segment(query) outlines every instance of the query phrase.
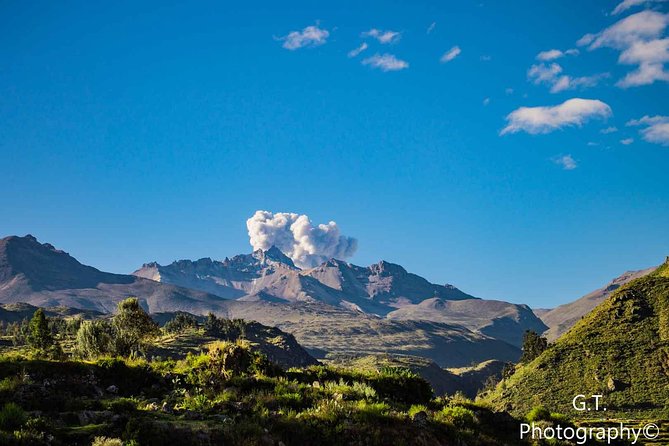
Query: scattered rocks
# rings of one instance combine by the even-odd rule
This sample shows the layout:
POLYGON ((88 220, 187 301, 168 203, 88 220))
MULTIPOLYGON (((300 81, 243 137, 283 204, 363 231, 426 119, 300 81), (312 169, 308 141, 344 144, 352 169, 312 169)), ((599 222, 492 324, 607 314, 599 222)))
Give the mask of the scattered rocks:
POLYGON ((428 416, 426 412, 424 411, 420 411, 413 415, 412 420, 417 424, 422 425, 426 425, 428 421, 428 416))

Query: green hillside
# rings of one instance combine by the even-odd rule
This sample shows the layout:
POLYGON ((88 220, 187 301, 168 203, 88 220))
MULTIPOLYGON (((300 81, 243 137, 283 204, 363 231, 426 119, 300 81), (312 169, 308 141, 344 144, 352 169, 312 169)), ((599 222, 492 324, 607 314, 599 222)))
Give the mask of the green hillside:
POLYGON ((653 273, 623 286, 578 323, 545 352, 528 364, 518 365, 514 374, 499 384, 492 394, 481 396, 499 409, 508 410, 515 414, 526 414, 532 407, 543 405, 553 411, 565 413, 576 418, 617 417, 627 418, 642 417, 669 417, 669 320, 669 260, 653 273), (602 394, 606 412, 576 412, 572 406, 572 400, 576 394, 602 394))

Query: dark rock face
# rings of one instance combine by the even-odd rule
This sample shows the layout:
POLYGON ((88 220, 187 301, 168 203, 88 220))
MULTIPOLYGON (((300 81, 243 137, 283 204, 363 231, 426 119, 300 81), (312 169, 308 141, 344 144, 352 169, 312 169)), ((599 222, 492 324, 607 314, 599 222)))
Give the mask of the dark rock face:
POLYGON ((24 237, 11 236, 0 240, 0 282, 5 282, 17 275, 22 275, 33 291, 95 288, 99 283, 120 284, 128 284, 134 282, 134 278, 131 276, 107 273, 102 272, 92 267, 83 265, 67 253, 56 249, 50 244, 40 244, 31 234, 24 237))

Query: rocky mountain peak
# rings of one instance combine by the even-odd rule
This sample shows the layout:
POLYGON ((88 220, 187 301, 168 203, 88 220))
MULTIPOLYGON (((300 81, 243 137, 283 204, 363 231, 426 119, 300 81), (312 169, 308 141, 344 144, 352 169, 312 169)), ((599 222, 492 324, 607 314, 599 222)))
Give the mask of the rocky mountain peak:
POLYGON ((381 260, 381 261, 375 264, 369 266, 370 271, 375 274, 388 276, 389 275, 406 275, 407 271, 400 265, 381 260))

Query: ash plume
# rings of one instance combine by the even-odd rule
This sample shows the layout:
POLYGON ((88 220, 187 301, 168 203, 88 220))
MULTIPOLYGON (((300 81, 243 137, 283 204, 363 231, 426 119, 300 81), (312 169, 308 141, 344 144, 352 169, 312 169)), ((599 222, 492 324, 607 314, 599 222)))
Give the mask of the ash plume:
POLYGON ((335 221, 324 224, 314 225, 307 215, 283 212, 273 213, 268 211, 258 210, 247 221, 247 226, 250 242, 254 250, 260 249, 266 250, 274 245, 291 258, 296 265, 302 268, 313 267, 331 258, 344 259, 351 257, 357 249, 357 239, 342 235, 335 221))

